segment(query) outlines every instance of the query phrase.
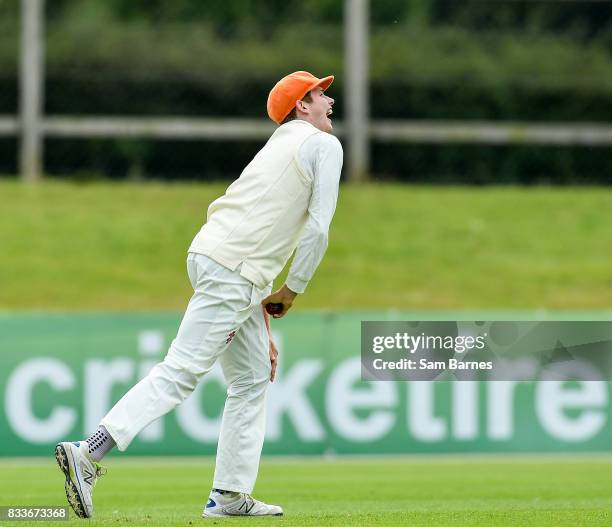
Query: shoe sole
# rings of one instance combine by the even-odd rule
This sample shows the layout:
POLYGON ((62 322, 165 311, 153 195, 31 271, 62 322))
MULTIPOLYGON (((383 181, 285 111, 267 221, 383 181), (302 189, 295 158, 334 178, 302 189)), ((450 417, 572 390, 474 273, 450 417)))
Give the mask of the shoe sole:
POLYGON ((285 515, 284 513, 280 513, 264 515, 257 515, 241 514, 243 515, 221 514, 213 513, 208 511, 204 511, 201 518, 226 518, 249 517, 265 517, 274 516, 276 517, 285 515))
POLYGON ((77 487, 72 480, 70 473, 70 469, 68 455, 63 445, 59 444, 55 448, 55 457, 59 467, 62 471, 66 478, 65 487, 66 496, 69 504, 79 518, 88 518, 79 492, 77 487))

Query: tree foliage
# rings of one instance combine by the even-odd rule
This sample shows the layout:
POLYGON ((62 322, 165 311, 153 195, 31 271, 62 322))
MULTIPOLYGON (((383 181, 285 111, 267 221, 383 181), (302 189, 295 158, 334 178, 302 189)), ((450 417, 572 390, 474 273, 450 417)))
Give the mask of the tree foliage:
MULTIPOLYGON (((264 117, 268 88, 283 74, 299 69, 338 76, 331 93, 337 98, 335 114, 342 118, 344 78, 342 19, 344 2, 337 0, 207 0, 55 0, 46 3, 47 69, 46 112, 57 114, 115 114, 264 117)), ((371 111, 373 118, 464 119, 565 121, 606 121, 612 113, 612 3, 577 1, 569 2, 402 0, 370 0, 370 65, 371 111)), ((377 145, 374 170, 395 177, 404 177, 406 163, 415 163, 440 179, 457 173, 460 180, 484 180, 470 171, 485 156, 499 170, 492 170, 490 180, 521 180, 526 171, 535 174, 581 172, 587 157, 596 161, 587 171, 607 178, 608 164, 602 150, 589 157, 576 150, 510 149, 488 155, 481 148, 417 148, 377 145)), ((15 0, 0 0, 0 113, 16 112, 20 4, 15 0)), ((115 162, 104 163, 105 155, 114 160, 133 157, 149 171, 161 165, 153 149, 89 141, 81 152, 100 161, 101 171, 122 171, 115 162)), ((226 162, 234 174, 245 160, 239 156, 226 159, 219 153, 207 156, 212 164, 204 172, 218 174, 226 162)), ((186 148, 179 164, 189 173, 201 173, 197 148, 186 148)), ((52 159, 71 160, 74 143, 57 144, 52 159)), ((0 170, 7 165, 1 161, 12 146, 0 146, 0 170)), ((170 165, 162 173, 173 175, 170 165)), ((253 149, 245 148, 245 159, 253 149)), ((185 175, 183 168, 174 175, 185 175)))

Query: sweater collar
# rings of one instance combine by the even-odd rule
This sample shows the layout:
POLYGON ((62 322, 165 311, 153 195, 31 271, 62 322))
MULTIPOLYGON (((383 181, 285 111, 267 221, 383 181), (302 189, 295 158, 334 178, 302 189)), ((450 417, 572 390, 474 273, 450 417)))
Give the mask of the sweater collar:
POLYGON ((292 125, 292 123, 295 123, 297 125, 305 125, 310 127, 316 130, 319 130, 316 127, 307 121, 299 119, 295 119, 285 124, 288 125, 292 125))

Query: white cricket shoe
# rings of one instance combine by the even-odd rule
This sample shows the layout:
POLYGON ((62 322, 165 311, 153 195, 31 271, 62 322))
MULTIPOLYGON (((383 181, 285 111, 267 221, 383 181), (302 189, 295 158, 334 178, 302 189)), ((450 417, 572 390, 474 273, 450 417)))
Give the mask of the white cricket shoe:
POLYGON ((55 450, 55 457, 60 468, 66 477, 65 486, 66 495, 70 505, 79 518, 90 518, 93 514, 93 505, 92 496, 94 487, 98 478, 106 473, 105 469, 91 459, 87 442, 63 442, 56 445, 55 450))
POLYGON ((247 516, 283 516, 283 510, 280 506, 270 505, 255 499, 247 493, 230 493, 222 494, 215 491, 211 491, 208 502, 202 514, 203 518, 214 517, 247 516))

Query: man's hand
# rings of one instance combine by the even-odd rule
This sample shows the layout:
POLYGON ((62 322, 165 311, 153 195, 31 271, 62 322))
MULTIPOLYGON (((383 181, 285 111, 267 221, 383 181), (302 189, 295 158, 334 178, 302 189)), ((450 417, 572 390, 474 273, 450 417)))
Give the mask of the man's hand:
POLYGON ((278 351, 276 346, 270 334, 269 341, 269 353, 271 365, 271 369, 270 382, 274 382, 275 375, 277 367, 278 361, 278 351))
POLYGON ((284 316, 291 307, 294 300, 297 294, 289 289, 285 284, 279 290, 273 293, 267 297, 261 302, 265 310, 266 304, 271 303, 282 304, 282 310, 278 313, 272 314, 273 318, 280 318, 284 316))

